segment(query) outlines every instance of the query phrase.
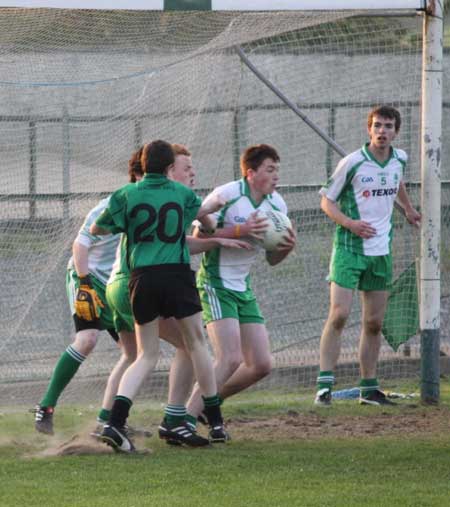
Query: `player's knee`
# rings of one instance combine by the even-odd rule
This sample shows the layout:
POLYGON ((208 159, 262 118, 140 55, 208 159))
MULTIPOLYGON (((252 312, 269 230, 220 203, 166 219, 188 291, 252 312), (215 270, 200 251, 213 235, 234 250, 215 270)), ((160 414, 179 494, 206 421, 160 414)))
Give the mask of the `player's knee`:
POLYGON ((242 362, 242 357, 239 355, 229 355, 224 359, 222 363, 224 368, 225 368, 228 375, 232 375, 239 367, 242 362))
POLYGON ((366 320, 365 319, 364 324, 363 323, 366 334, 371 335, 377 335, 382 332, 381 331, 382 327, 382 322, 380 319, 376 318, 370 318, 366 320))
POLYGON ((257 380, 261 379, 269 375, 272 369, 272 363, 271 358, 264 358, 259 361, 255 364, 253 369, 254 371, 255 376, 257 380))
POLYGON ((136 361, 134 362, 139 362, 140 366, 147 370, 149 370, 153 369, 156 364, 158 357, 156 357, 151 353, 147 351, 142 351, 137 354, 136 361))
POLYGON ((132 352, 125 352, 125 350, 122 354, 122 361, 127 367, 133 363, 136 359, 137 358, 137 354, 136 351, 132 352))
POLYGON ((95 347, 97 342, 98 332, 96 330, 91 332, 89 331, 84 331, 77 333, 75 340, 72 346, 74 347, 76 351, 86 356, 92 352, 95 347))
POLYGON ((184 336, 183 344, 184 346, 183 348, 188 352, 192 351, 198 347, 206 347, 207 345, 206 339, 203 334, 204 333, 192 333, 194 334, 184 336))
POLYGON ((348 313, 340 309, 337 309, 330 314, 330 323, 336 331, 342 331, 345 326, 348 317, 348 313))

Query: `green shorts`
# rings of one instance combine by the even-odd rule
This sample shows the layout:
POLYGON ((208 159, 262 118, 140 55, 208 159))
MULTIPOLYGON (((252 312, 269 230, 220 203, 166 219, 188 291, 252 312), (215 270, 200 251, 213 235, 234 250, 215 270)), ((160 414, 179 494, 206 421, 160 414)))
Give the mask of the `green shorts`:
MULTIPOLYGON (((103 330, 110 330, 114 329, 113 318, 112 312, 107 303, 105 292, 106 290, 105 285, 91 274, 90 277, 94 288, 98 296, 104 305, 104 308, 99 308, 100 318, 93 326, 93 328, 103 330)), ((74 269, 68 269, 66 273, 66 290, 72 315, 75 315, 74 303, 76 298, 77 291, 79 287, 79 277, 74 269)), ((84 326, 86 328, 90 328, 85 326, 84 326)))
POLYGON ((392 258, 391 254, 380 256, 369 256, 353 253, 341 248, 333 248, 330 264, 330 269, 328 281, 333 282, 342 287, 350 289, 356 289, 364 291, 382 291, 389 290, 392 282, 392 258))
POLYGON ((112 282, 107 284, 106 289, 106 299, 109 307, 111 308, 113 317, 114 327, 117 332, 126 331, 134 331, 134 322, 130 300, 128 284, 129 280, 129 276, 116 276, 112 282))
POLYGON ((204 286, 198 288, 203 312, 203 318, 206 324, 210 322, 227 318, 233 318, 239 321, 239 323, 264 323, 264 319, 252 290, 249 289, 244 292, 239 292, 227 289, 214 288, 207 284, 202 285, 204 286))

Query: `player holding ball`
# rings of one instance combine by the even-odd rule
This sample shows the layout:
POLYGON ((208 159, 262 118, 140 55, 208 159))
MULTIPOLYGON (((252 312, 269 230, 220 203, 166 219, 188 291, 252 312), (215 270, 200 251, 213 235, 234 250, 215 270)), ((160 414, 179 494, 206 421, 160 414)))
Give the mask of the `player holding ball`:
MULTIPOLYGON (((205 323, 215 354, 215 371, 219 394, 222 400, 251 386, 271 372, 271 357, 269 339, 262 315, 249 281, 249 272, 256 259, 258 249, 233 252, 218 248, 204 254, 197 279, 205 323)), ((260 245, 264 243, 266 229, 271 229, 265 213, 274 210, 287 214, 287 206, 280 194, 275 190, 279 180, 279 155, 272 146, 261 144, 248 147, 241 157, 242 179, 218 186, 203 202, 220 197, 226 201, 226 205, 215 214, 216 229, 207 231, 200 227, 195 231, 200 237, 213 236, 251 240, 260 245)), ((293 228, 288 228, 280 243, 265 253, 269 264, 273 266, 281 262, 295 248, 296 238, 293 228)), ((195 386, 187 407, 189 423, 194 427, 204 407, 198 386, 195 386)))

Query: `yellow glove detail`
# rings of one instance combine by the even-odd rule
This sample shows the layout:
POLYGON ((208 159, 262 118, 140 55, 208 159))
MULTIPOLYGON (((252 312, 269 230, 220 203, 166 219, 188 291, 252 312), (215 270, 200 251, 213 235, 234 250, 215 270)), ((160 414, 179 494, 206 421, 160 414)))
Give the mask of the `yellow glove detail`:
POLYGON ((87 321, 92 321, 98 319, 100 316, 99 308, 104 308, 104 305, 94 289, 91 285, 90 280, 85 278, 80 279, 81 284, 77 292, 76 299, 74 304, 76 315, 81 318, 87 321))

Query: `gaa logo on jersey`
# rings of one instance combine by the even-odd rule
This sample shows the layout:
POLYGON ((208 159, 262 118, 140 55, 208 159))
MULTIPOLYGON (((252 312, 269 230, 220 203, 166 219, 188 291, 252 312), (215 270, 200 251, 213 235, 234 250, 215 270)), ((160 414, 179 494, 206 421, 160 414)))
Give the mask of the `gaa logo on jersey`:
POLYGON ((370 197, 371 194, 369 190, 365 190, 362 192, 362 196, 366 198, 370 197))

